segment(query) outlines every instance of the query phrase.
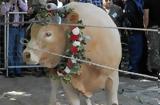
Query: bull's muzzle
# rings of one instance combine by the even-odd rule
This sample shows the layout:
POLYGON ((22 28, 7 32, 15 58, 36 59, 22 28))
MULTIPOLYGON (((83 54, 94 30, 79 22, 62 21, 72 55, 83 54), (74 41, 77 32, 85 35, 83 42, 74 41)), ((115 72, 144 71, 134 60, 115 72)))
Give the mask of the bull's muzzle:
POLYGON ((29 50, 25 49, 23 53, 23 59, 26 64, 38 64, 40 59, 40 58, 37 53, 35 53, 29 50))

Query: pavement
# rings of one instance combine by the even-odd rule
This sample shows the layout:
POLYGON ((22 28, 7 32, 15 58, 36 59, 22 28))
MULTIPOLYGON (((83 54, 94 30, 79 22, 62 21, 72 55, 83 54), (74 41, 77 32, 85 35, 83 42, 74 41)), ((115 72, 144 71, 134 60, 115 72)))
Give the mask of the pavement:
MULTIPOLYGON (((30 75, 25 75, 24 77, 8 78, 5 77, 1 75, 0 78, 0 105, 49 105, 49 100, 51 89, 51 85, 50 80, 49 78, 44 76, 42 77, 37 77, 30 75)), ((127 77, 120 77, 120 82, 118 94, 119 101, 119 105, 160 105, 160 87, 159 89, 156 81, 154 81, 143 79, 138 79, 134 80, 127 77)), ((104 91, 100 91, 96 93, 92 99, 92 101, 98 105, 104 105, 105 100, 105 96, 104 91)), ((65 94, 62 88, 60 87, 58 92, 57 93, 58 101, 63 105, 69 105, 66 98, 65 94)), ((83 101, 81 105, 85 105, 83 101)), ((80 98, 83 100, 84 96, 80 98)))

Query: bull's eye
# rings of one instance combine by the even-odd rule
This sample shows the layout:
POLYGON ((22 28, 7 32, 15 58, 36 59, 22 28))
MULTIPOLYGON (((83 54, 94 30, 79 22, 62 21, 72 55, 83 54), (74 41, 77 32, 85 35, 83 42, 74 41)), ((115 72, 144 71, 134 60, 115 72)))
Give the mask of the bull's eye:
POLYGON ((49 37, 53 34, 49 32, 45 33, 46 38, 47 37, 49 37))

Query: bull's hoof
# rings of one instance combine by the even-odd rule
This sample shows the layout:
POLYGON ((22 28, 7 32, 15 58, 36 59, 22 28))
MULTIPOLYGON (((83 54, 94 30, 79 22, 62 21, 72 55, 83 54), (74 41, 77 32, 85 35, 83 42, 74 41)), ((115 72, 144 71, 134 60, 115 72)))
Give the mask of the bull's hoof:
POLYGON ((48 105, 61 105, 61 103, 59 102, 55 102, 57 103, 51 103, 48 105))
POLYGON ((56 102, 56 105, 61 105, 60 102, 56 102))
POLYGON ((115 103, 114 103, 111 105, 119 105, 115 103))

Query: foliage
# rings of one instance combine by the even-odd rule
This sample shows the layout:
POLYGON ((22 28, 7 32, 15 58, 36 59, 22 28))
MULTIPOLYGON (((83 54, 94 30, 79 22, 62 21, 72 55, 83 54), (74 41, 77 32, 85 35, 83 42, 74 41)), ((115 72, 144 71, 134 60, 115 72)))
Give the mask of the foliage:
POLYGON ((57 71, 58 73, 56 74, 60 75, 60 78, 64 80, 66 82, 70 82, 71 79, 73 75, 78 73, 80 69, 82 61, 81 63, 79 60, 86 60, 85 53, 84 45, 86 44, 85 38, 83 32, 82 32, 80 27, 77 27, 73 28, 73 30, 69 30, 69 32, 66 32, 67 38, 67 44, 66 49, 64 55, 65 53, 65 56, 71 57, 69 58, 62 58, 58 66, 58 71, 57 71), (77 30, 77 32, 74 32, 74 30, 77 30), (77 33, 78 32, 77 36, 75 33, 77 33))

